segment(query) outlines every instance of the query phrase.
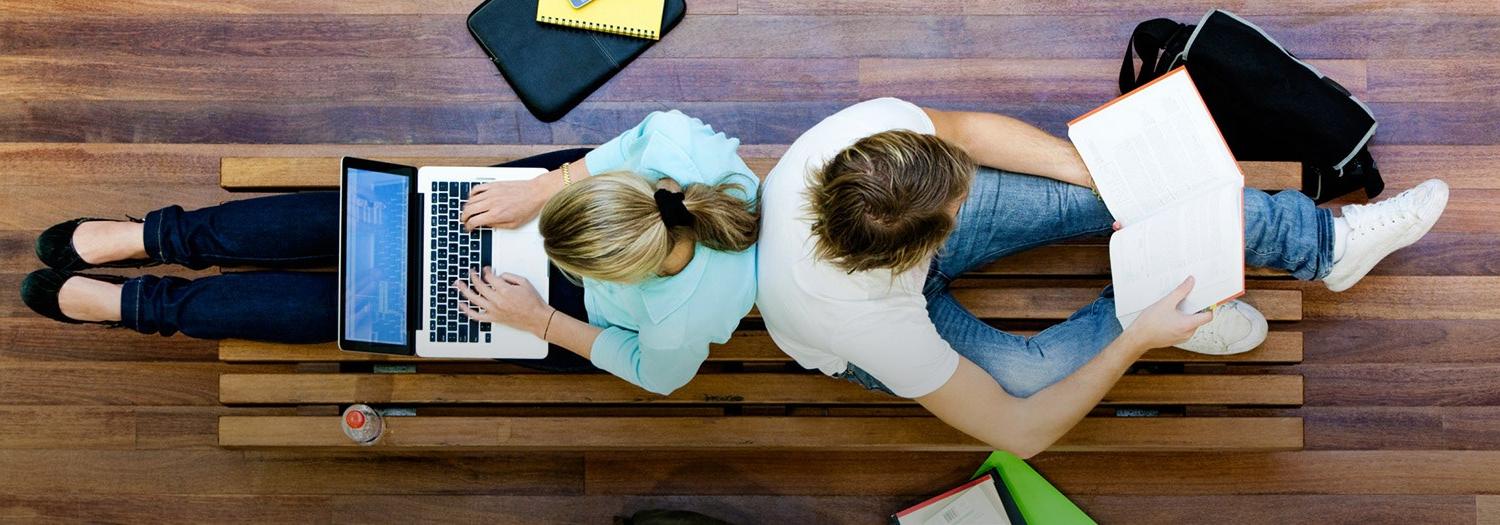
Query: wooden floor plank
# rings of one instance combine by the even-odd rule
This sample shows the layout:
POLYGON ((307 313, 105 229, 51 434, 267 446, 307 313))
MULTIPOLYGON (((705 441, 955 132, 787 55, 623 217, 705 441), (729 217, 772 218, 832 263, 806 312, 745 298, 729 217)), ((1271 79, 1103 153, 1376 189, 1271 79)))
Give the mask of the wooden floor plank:
MULTIPOLYGON (((145 58, 132 60, 41 57, 0 58, 0 98, 33 101, 88 98, 151 101, 220 102, 262 98, 278 99, 288 103, 355 101, 397 103, 430 102, 506 103, 519 101, 516 95, 496 74, 493 63, 486 58, 309 58, 293 61, 272 57, 145 58)), ((594 101, 653 101, 664 100, 724 102, 743 101, 857 100, 857 67, 854 59, 751 59, 641 58, 590 97, 594 101)))
POLYGON ((1296 287, 1304 290, 1303 307, 1306 317, 1312 319, 1424 319, 1491 320, 1500 319, 1500 303, 1493 299, 1500 296, 1500 276, 1433 276, 1429 277, 1409 276, 1398 277, 1384 276, 1367 276, 1349 290, 1337 293, 1329 291, 1316 283, 1289 283, 1265 282, 1266 287, 1296 287))
MULTIPOLYGON (((1119 84, 1101 72, 1119 68, 1119 60, 1099 59, 1066 60, 1052 59, 966 58, 957 59, 941 58, 865 58, 858 61, 858 90, 861 99, 915 93, 927 98, 951 101, 991 101, 1002 100, 1033 101, 1040 104, 1066 100, 1101 103, 1120 96, 1119 84)), ((1312 60, 1311 64, 1361 98, 1366 92, 1366 63, 1356 60, 1312 60)))
POLYGON ((101 449, 133 449, 136 441, 136 423, 133 411, 127 408, 102 407, 0 406, 0 449, 63 449, 78 448, 101 449))
POLYGON ((325 496, 280 495, 276 496, 236 495, 217 496, 141 494, 132 495, 32 494, 21 495, 7 494, 0 497, 0 519, 35 522, 61 523, 66 522, 122 523, 139 521, 149 515, 153 523, 206 523, 220 521, 231 515, 238 521, 259 523, 334 522, 335 513, 330 508, 332 498, 325 496))
POLYGON ((1495 79, 1500 77, 1500 60, 1442 60, 1426 62, 1407 60, 1371 61, 1368 100, 1390 102, 1412 101, 1419 102, 1468 102, 1493 104, 1500 101, 1500 93, 1495 79), (1414 76, 1413 71, 1422 71, 1414 76))
MULTIPOLYGON (((571 450, 728 449, 786 450, 817 449, 888 451, 987 451, 991 448, 934 418, 729 417, 699 418, 655 417, 550 418, 420 417, 387 417, 386 435, 373 448, 382 450, 555 449, 571 450)), ((1084 420, 1053 446, 1054 451, 1231 450, 1301 449, 1302 425, 1298 418, 1213 418, 1093 418, 1084 420)), ((256 417, 226 416, 219 419, 220 445, 228 447, 271 447, 360 448, 342 433, 338 417, 256 417)))
MULTIPOLYGON (((1074 16, 1100 14, 1140 18, 1163 16, 1178 16, 1181 21, 1190 23, 1204 13, 1203 3, 1194 0, 1144 1, 1123 1, 1104 4, 1082 0, 1064 1, 1028 0, 1001 2, 965 2, 957 0, 835 0, 814 3, 798 2, 794 0, 739 0, 739 12, 743 14, 772 15, 822 15, 837 16, 883 14, 1048 15, 1074 16)), ((1230 10, 1242 16, 1301 14, 1342 14, 1352 12, 1375 14, 1418 14, 1441 13, 1487 15, 1500 14, 1500 9, 1483 1, 1453 0, 1430 2, 1415 0, 1349 0, 1327 1, 1305 0, 1229 0, 1215 3, 1214 8, 1230 10)))
MULTIPOLYGON (((653 57, 751 58, 902 57, 1112 58, 1118 56, 1137 17, 1068 14, 1065 24, 1047 16, 872 15, 835 17, 794 15, 693 16, 680 25, 650 52, 653 57), (994 35, 1029 34, 1028 39, 997 39, 994 35)), ((7 56, 259 56, 458 57, 481 58, 482 52, 465 31, 462 14, 366 16, 288 15, 168 16, 131 17, 130 32, 119 31, 119 20, 100 17, 7 17, 0 29, 13 37, 0 48, 7 56)), ((1445 13, 1396 13, 1354 16, 1280 15, 1255 16, 1254 22, 1307 58, 1371 57, 1376 58, 1492 58, 1500 32, 1500 15, 1454 17, 1445 13)), ((1174 15, 1188 22, 1207 9, 1201 7, 1174 15)))
MULTIPOLYGON (((340 351, 335 344, 303 345, 292 345, 239 340, 226 340, 219 343, 219 359, 226 362, 239 363, 278 362, 393 362, 412 363, 435 362, 464 362, 455 360, 340 351)), ((1173 349, 1157 349, 1147 352, 1139 361, 1149 363, 1170 363, 1183 362, 1206 363, 1245 363, 1284 364, 1301 362, 1303 352, 1303 335, 1299 332, 1275 332, 1268 333, 1267 341, 1260 347, 1250 352, 1225 356, 1206 355, 1173 349)), ((709 362, 791 362, 791 358, 776 347, 767 333, 756 331, 740 331, 727 344, 711 346, 709 362)), ((1035 332, 1016 332, 1023 335, 1030 335, 1035 332)))
MULTIPOLYGON (((1070 498, 1091 495, 1132 495, 1183 496, 1280 494, 1285 495, 1470 495, 1491 493, 1500 483, 1500 451, 1317 451, 1205 454, 1140 453, 1045 453, 1030 460, 1031 465, 1070 498)), ((932 454, 914 455, 909 460, 883 464, 866 454, 835 452, 764 455, 744 453, 589 452, 587 485, 589 494, 750 494, 817 495, 848 494, 876 495, 920 493, 972 474, 978 458, 932 454)))
POLYGON ((1294 326, 1305 332, 1307 361, 1322 364, 1357 364, 1458 363, 1483 364, 1500 362, 1500 357, 1494 349, 1500 348, 1500 320, 1398 320, 1329 320, 1305 321, 1294 326))
MULTIPOLYGON (((18 16, 97 15, 131 16, 196 15, 299 15, 303 14, 378 15, 439 14, 466 15, 476 8, 472 1, 465 0, 371 0, 356 2, 304 2, 296 0, 228 0, 213 2, 200 2, 189 0, 0 0, 0 13, 18 16)), ((687 4, 688 14, 734 14, 737 9, 737 0, 699 0, 687 4)))
POLYGON ((1364 524, 1405 523, 1420 514, 1422 521, 1436 524, 1467 525, 1475 523, 1475 498, 1470 496, 1387 495, 1234 495, 1230 496, 1076 496, 1070 498, 1091 517, 1101 523, 1187 523, 1200 522, 1210 517, 1215 523, 1230 524, 1270 523, 1311 525, 1328 523, 1330 516, 1337 516, 1337 521, 1364 524))
POLYGON ((581 494, 583 459, 577 454, 533 452, 425 455, 385 455, 338 453, 277 455, 218 449, 184 450, 0 450, 0 465, 6 465, 6 476, 0 476, 0 494, 133 495, 166 494, 203 495, 460 494, 581 494))
MULTIPOLYGON (((703 374, 668 396, 654 395, 612 376, 600 374, 574 375, 550 374, 499 375, 489 374, 450 375, 424 374, 280 374, 227 373, 220 377, 219 398, 225 404, 332 404, 358 402, 385 404, 645 404, 907 404, 908 400, 868 390, 849 382, 812 374, 703 374)), ((1102 404, 1133 405, 1300 405, 1303 401, 1303 379, 1296 375, 1127 375, 1104 398, 1102 404)))
POLYGON ((1500 391, 1494 388, 1496 374, 1500 374, 1500 362, 1481 364, 1341 364, 1337 365, 1305 364, 1297 368, 1308 377, 1309 396, 1318 400, 1317 404, 1327 406, 1483 406, 1500 405, 1500 391))
MULTIPOLYGON (((221 373, 230 370, 249 371, 246 365, 236 365, 232 368, 220 363, 67 362, 0 363, 0 405, 99 405, 210 406, 218 404, 218 382, 221 373)), ((290 371, 288 366, 250 365, 250 369, 258 369, 263 372, 290 371)))
POLYGON ((348 495, 333 497, 333 512, 348 523, 395 522, 417 522, 486 523, 504 525, 560 525, 612 523, 615 517, 652 509, 676 509, 696 512, 731 523, 742 524, 769 524, 866 525, 915 501, 906 497, 828 496, 779 497, 775 496, 708 496, 658 495, 588 496, 581 497, 468 495, 462 496, 378 496, 348 495))

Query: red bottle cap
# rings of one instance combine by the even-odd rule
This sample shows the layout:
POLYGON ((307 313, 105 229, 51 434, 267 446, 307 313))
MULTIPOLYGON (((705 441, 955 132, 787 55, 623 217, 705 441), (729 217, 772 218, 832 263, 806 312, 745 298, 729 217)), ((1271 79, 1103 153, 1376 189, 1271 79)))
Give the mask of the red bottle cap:
POLYGON ((350 411, 345 414, 345 423, 351 428, 358 429, 363 427, 366 421, 366 417, 361 411, 350 411))

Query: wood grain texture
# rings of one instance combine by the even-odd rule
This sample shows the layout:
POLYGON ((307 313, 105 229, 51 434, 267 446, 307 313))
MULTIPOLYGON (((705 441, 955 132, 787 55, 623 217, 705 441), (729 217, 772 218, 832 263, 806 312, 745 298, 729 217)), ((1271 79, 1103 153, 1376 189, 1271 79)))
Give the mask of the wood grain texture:
MULTIPOLYGON (((1500 451, 1403 450, 1399 451, 1310 451, 1267 453, 1188 454, 1151 453, 1045 453, 1030 460, 1032 466, 1066 495, 1121 495, 1196 496, 1242 494, 1309 494, 1470 495, 1491 493, 1500 481, 1500 451)), ((805 494, 856 493, 870 495, 913 493, 914 488, 972 475, 973 463, 941 454, 923 454, 898 463, 871 462, 857 453, 790 453, 768 456, 745 453, 637 453, 589 452, 588 456, 588 485, 591 494, 805 494)))
POLYGON ((520 454, 503 453, 382 456, 340 453, 285 455, 216 449, 182 450, 0 450, 0 463, 7 467, 7 476, 0 476, 0 490, 7 494, 140 495, 165 494, 230 495, 258 494, 275 495, 388 494, 581 494, 583 461, 579 455, 532 452, 520 454))
MULTIPOLYGON (((825 58, 856 57, 923 58, 1117 58, 1136 19, 1171 14, 1190 22, 1209 9, 1205 6, 1183 12, 1132 16, 1067 14, 1065 25, 1051 15, 986 16, 885 14, 862 16, 759 15, 692 16, 647 53, 648 57, 744 58, 825 58), (1029 38, 1004 38, 1024 34, 1029 38)), ((337 56, 396 58, 483 58, 482 51, 470 39, 460 14, 361 16, 285 14, 275 15, 99 17, 10 17, 0 22, 0 31, 13 36, 0 44, 5 56, 233 56, 300 57, 337 56)), ((1266 15, 1253 17, 1254 22, 1305 58, 1490 58, 1499 49, 1500 17, 1493 14, 1458 17, 1439 12, 1337 16, 1315 15, 1266 15)), ((1105 70, 1100 78, 1109 79, 1113 72, 1105 70)))
MULTIPOLYGON (((11 405, 145 405, 170 406, 217 405, 219 374, 232 369, 218 363, 83 362, 79 363, 53 362, 0 363, 0 403, 11 405)), ((290 371, 290 366, 256 365, 264 372, 290 371)), ((231 370, 250 370, 237 366, 231 370)))
MULTIPOLYGON (((562 449, 566 450, 735 449, 778 450, 819 449, 885 451, 987 451, 991 448, 934 418, 728 417, 700 418, 658 417, 547 418, 421 417, 386 417, 386 433, 372 450, 562 449)), ((1088 418, 1052 446, 1055 451, 1135 451, 1254 450, 1297 449, 1302 447, 1302 421, 1297 418, 1088 418)), ((338 417, 252 417, 226 416, 219 419, 220 445, 228 447, 273 447, 360 448, 343 434, 338 417)))
POLYGON ((82 495, 78 494, 16 495, 8 494, 0 497, 0 518, 7 521, 60 523, 69 522, 120 523, 136 521, 145 516, 151 516, 154 523, 171 524, 186 524, 212 522, 230 516, 249 522, 264 523, 333 522, 335 514, 330 508, 331 499, 325 496, 185 495, 82 495))
POLYGON ((1235 524, 1269 523, 1288 524, 1325 524, 1331 520, 1346 523, 1402 523, 1417 519, 1423 522, 1438 524, 1474 524, 1476 515, 1475 498, 1470 496, 1384 495, 1352 496, 1303 495, 1246 495, 1242 496, 1084 496, 1070 498, 1099 523, 1193 523, 1211 519, 1214 523, 1235 524))
MULTIPOLYGON (((291 345, 239 340, 224 340, 218 346, 220 360, 233 363, 282 362, 395 362, 410 363, 433 362, 463 362, 465 361, 340 351, 335 344, 307 345, 291 345)), ((1301 362, 1303 352, 1303 335, 1299 332, 1278 332, 1270 332, 1265 343, 1251 352, 1222 356, 1199 354, 1171 348, 1155 349, 1147 352, 1140 361, 1146 363, 1216 363, 1285 364, 1301 362)), ((766 332, 743 330, 735 333, 727 344, 711 346, 709 362, 740 362, 789 363, 792 359, 779 349, 766 332)), ((1035 332, 1016 332, 1022 335, 1031 335, 1035 332)))
MULTIPOLYGON (((440 404, 770 404, 905 404, 911 401, 866 389, 850 382, 812 374, 702 374, 667 397, 653 394, 605 374, 570 375, 558 374, 499 375, 489 374, 448 375, 428 374, 276 374, 226 373, 219 378, 219 399, 225 404, 330 404, 353 403, 440 404)), ((1103 400, 1102 404, 1235 405, 1300 405, 1303 401, 1303 378, 1292 375, 1130 375, 1121 379, 1103 400)))
MULTIPOLYGON (((56 16, 67 15, 150 15, 154 16, 209 15, 286 15, 309 14, 368 15, 445 14, 466 15, 476 7, 473 1, 465 0, 382 0, 355 2, 303 2, 295 0, 231 0, 205 3, 188 0, 113 0, 91 1, 69 0, 0 0, 0 14, 56 16)), ((735 14, 738 0, 696 0, 687 4, 688 14, 735 14)))

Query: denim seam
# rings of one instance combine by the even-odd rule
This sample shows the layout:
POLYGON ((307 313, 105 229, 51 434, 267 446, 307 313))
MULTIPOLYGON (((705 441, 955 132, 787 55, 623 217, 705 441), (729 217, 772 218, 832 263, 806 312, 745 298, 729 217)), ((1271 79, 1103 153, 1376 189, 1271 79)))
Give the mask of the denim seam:
POLYGON ((165 246, 163 241, 164 217, 165 214, 158 212, 157 223, 156 236, 158 256, 164 262, 175 262, 167 260, 165 246))
POLYGON ((142 282, 137 282, 136 288, 134 296, 135 302, 135 308, 134 315, 135 321, 134 323, 137 331, 142 324, 141 321, 141 299, 143 295, 142 282))

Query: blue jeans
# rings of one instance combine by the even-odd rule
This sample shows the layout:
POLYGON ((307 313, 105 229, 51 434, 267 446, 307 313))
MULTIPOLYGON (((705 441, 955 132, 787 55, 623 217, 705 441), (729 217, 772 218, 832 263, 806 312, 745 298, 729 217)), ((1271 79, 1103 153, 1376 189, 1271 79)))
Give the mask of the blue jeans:
MULTIPOLYGON (((231 272, 192 280, 176 277, 145 276, 127 281, 122 290, 122 325, 143 333, 169 336, 178 333, 205 339, 235 338, 288 343, 322 343, 337 339, 337 277, 335 272, 279 271, 231 272)), ((249 266, 280 269, 326 267, 337 264, 339 193, 323 191, 286 194, 241 200, 192 211, 174 205, 146 214, 144 225, 146 251, 153 261, 199 269, 215 266, 249 266)), ((572 148, 506 163, 501 166, 556 168, 564 162, 578 160, 589 150, 572 148)), ((583 319, 581 291, 574 297, 565 279, 552 278, 553 300, 560 310, 583 319), (557 303, 562 298, 569 307, 557 303)), ((577 357, 564 349, 559 353, 577 357)))
MULTIPOLYGON (((1114 220, 1104 205, 1089 189, 1045 178, 981 168, 958 215, 957 226, 931 264, 924 290, 930 317, 940 334, 956 351, 988 372, 1010 394, 1025 398, 1071 374, 1094 357, 1123 331, 1115 316, 1112 289, 1106 286, 1098 299, 1071 315, 1068 319, 1028 338, 991 327, 961 306, 948 290, 954 277, 1009 255, 1070 238, 1109 234, 1114 220)), ((1311 199, 1293 190, 1271 195, 1256 189, 1244 189, 1246 262, 1250 266, 1281 269, 1302 280, 1320 279, 1329 272, 1332 262, 1332 219, 1330 211, 1317 208, 1311 199)), ((875 390, 890 391, 868 374, 853 366, 840 376, 875 390)))

